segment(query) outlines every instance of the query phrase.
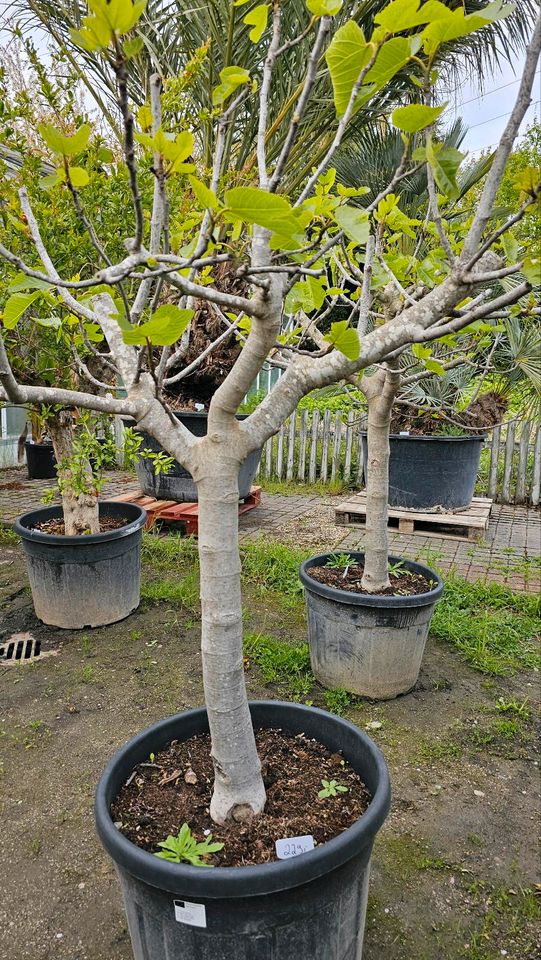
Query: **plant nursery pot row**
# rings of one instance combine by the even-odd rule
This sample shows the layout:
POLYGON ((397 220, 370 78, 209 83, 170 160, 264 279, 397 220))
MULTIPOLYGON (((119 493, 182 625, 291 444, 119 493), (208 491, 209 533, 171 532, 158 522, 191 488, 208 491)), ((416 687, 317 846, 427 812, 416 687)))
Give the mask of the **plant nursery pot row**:
MULTIPOLYGON (((190 473, 176 460, 167 472, 155 473, 153 461, 143 457, 137 463, 137 474, 143 493, 154 498, 182 502, 196 502, 198 498, 197 487, 190 473)), ((241 465, 238 478, 239 492, 239 500, 248 496, 257 472, 262 450, 256 450, 249 455, 241 465)), ((175 418, 197 437, 206 436, 208 423, 208 414, 203 412, 175 412, 175 418)), ((143 438, 142 448, 149 448, 153 453, 165 452, 162 446, 149 434, 139 428, 135 431, 143 438)), ((126 426, 133 426, 135 422, 126 420, 126 426)), ((238 415, 237 420, 245 419, 247 415, 238 415)))
POLYGON ((54 506, 26 513, 17 520, 14 528, 22 539, 36 616, 46 624, 67 629, 79 629, 102 626, 125 618, 138 607, 140 600, 140 559, 142 530, 146 521, 146 512, 140 507, 133 504, 103 501, 99 505, 100 519, 109 518, 127 520, 123 526, 91 535, 73 536, 58 535, 40 531, 36 526, 49 520, 62 519, 62 506, 54 506))
POLYGON ((390 783, 384 758, 375 744, 356 726, 325 711, 291 703, 263 701, 249 705, 255 730, 278 728, 288 733, 313 738, 335 753, 339 751, 363 780, 372 798, 366 812, 350 827, 326 843, 293 858, 249 866, 202 868, 160 859, 128 840, 112 821, 111 806, 134 768, 175 740, 183 741, 208 732, 206 709, 197 709, 163 720, 132 739, 118 751, 101 777, 96 796, 96 826, 102 842, 115 864, 122 888, 135 960, 293 960, 360 960, 368 894, 370 860, 374 838, 385 820, 390 806, 390 783))
MULTIPOLYGON (((419 510, 458 510, 468 508, 474 493, 485 435, 467 436, 420 436, 395 434, 390 436, 389 489, 388 506, 419 510)), ((367 456, 367 439, 364 433, 362 439, 363 462, 366 474, 367 456)))

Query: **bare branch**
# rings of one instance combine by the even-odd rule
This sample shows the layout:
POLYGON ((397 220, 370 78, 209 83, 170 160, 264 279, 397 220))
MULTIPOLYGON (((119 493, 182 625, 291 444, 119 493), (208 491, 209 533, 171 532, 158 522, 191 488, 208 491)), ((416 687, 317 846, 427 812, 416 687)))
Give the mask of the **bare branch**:
POLYGON ((25 214, 30 231, 39 256, 48 274, 47 279, 53 282, 60 296, 66 305, 77 315, 92 322, 97 322, 94 313, 80 303, 65 289, 56 283, 60 278, 43 242, 37 221, 32 210, 26 189, 22 187, 19 191, 22 209, 25 214))
POLYGON ((135 154, 134 131, 134 119, 128 101, 128 78, 126 65, 122 52, 118 49, 117 57, 113 63, 113 68, 116 75, 118 87, 118 104, 122 116, 124 132, 124 153, 135 214, 135 223, 136 229, 134 243, 134 248, 137 253, 140 249, 143 237, 144 220, 141 197, 139 191, 135 154))
POLYGON ((340 145, 348 123, 352 116, 358 95, 365 77, 368 72, 374 64, 380 49, 380 45, 375 45, 374 51, 368 62, 362 69, 352 89, 346 110, 338 123, 337 129, 331 145, 314 173, 308 181, 296 202, 295 206, 300 205, 311 193, 321 174, 325 171, 335 152, 340 145))
POLYGON ((266 159, 266 144, 265 140, 266 134, 268 111, 270 89, 273 69, 280 43, 281 16, 281 7, 279 2, 273 2, 273 23, 272 36, 265 61, 259 100, 259 117, 257 139, 257 156, 260 188, 268 190, 269 184, 266 159))
POLYGON ((372 269, 375 250, 375 238, 371 235, 367 239, 361 294, 359 302, 359 316, 357 326, 357 330, 360 337, 364 336, 367 328, 372 298, 370 289, 372 276, 372 269))
MULTIPOLYGON (((318 64, 324 44, 330 28, 331 17, 325 16, 320 19, 318 31, 308 62, 305 78, 303 82, 302 93, 294 112, 286 138, 269 185, 269 192, 275 192, 280 185, 288 159, 297 137, 299 127, 307 107, 316 78, 318 64)), ((312 28, 313 19, 305 32, 306 33, 312 28)), ((283 50, 288 46, 284 45, 283 50)))
MULTIPOLYGON (((160 154, 154 151, 153 161, 154 169, 154 187, 151 220, 150 245, 150 255, 155 256, 159 251, 164 219, 166 201, 165 192, 165 172, 160 154)), ((152 130, 153 136, 161 125, 162 120, 161 109, 161 77, 157 74, 153 74, 150 79, 150 97, 152 116, 152 130)), ((137 324, 148 301, 153 280, 148 278, 143 280, 139 287, 131 312, 131 321, 137 324)))
POLYGON ((205 359, 211 353, 223 342, 230 337, 236 328, 238 320, 227 329, 213 341, 200 353, 196 359, 177 374, 164 380, 164 386, 168 386, 178 382, 185 378, 198 368, 205 359))
POLYGON ((485 183, 472 225, 465 239, 459 260, 461 264, 468 264, 477 251, 479 244, 491 215, 497 192, 510 154, 520 127, 531 101, 531 96, 541 45, 541 16, 537 21, 528 49, 524 68, 515 104, 501 138, 485 183))

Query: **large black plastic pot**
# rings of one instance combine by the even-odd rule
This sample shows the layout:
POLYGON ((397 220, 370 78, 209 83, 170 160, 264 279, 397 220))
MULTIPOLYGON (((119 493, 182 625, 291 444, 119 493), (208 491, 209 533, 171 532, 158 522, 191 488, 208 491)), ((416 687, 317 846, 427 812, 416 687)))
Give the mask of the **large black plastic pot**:
POLYGON ((114 826, 109 807, 135 766, 175 739, 184 740, 209 730, 205 709, 196 709, 159 722, 128 742, 113 758, 99 782, 96 799, 96 824, 101 841, 116 865, 122 887, 135 960, 360 960, 368 890, 369 864, 374 838, 389 812, 390 788, 385 760, 373 742, 354 725, 324 711, 291 703, 263 701, 249 705, 255 728, 277 728, 316 739, 334 751, 340 751, 362 777, 373 798, 368 810, 354 825, 329 842, 293 859, 252 866, 205 869, 167 862, 135 846, 114 826))
MULTIPOLYGON (((146 495, 159 499, 166 499, 182 502, 196 502, 198 498, 197 488, 190 473, 175 460, 170 470, 166 473, 155 473, 152 461, 143 457, 137 462, 137 471, 142 490, 146 495)), ((257 450, 250 454, 241 465, 239 473, 239 498, 242 499, 248 496, 258 468, 262 450, 257 450)), ((207 413, 195 412, 175 412, 175 417, 196 436, 201 437, 207 434, 208 417, 207 413)), ((142 448, 149 448, 154 452, 166 452, 160 444, 149 434, 137 427, 137 431, 143 438, 142 448)), ((245 419, 245 415, 238 415, 238 419, 245 419)))
MULTIPOLYGON (((333 689, 342 688, 352 693, 375 699, 391 699, 412 689, 417 680, 434 607, 443 590, 443 581, 432 569, 415 562, 394 557, 388 559, 394 563, 401 561, 404 569, 422 574, 434 583, 434 588, 428 592, 411 596, 374 595, 349 592, 321 583, 310 576, 310 568, 325 565, 332 554, 328 553, 307 559, 300 567, 300 579, 304 586, 307 610, 309 647, 313 673, 324 686, 333 689)), ((364 563, 364 553, 348 552, 355 561, 364 563)))
MULTIPOLYGON (((388 501, 390 506, 421 510, 447 511, 464 509, 468 507, 473 497, 485 435, 469 436, 423 436, 390 435, 389 487, 388 501)), ((363 461, 366 471, 367 457, 367 442, 365 433, 362 437, 363 461)))
POLYGON ((56 479, 57 475, 56 470, 56 459, 52 442, 36 443, 26 440, 25 447, 27 470, 29 479, 56 479))
POLYGON ((100 517, 119 517, 128 521, 124 527, 86 536, 67 536, 44 533, 34 528, 36 523, 62 517, 62 507, 56 506, 26 513, 15 523, 15 529, 22 539, 36 616, 46 624, 63 628, 77 629, 106 625, 125 618, 140 604, 140 556, 142 529, 146 520, 146 511, 133 504, 103 501, 99 505, 100 517))

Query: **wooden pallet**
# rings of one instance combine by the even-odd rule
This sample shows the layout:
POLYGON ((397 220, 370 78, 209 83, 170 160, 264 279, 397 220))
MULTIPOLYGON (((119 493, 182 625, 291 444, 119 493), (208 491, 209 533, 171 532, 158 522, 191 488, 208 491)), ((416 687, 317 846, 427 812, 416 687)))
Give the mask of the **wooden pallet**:
MULTIPOLYGON (((474 497, 469 507, 465 510, 458 512, 425 512, 400 508, 389 508, 389 517, 388 528, 408 535, 415 534, 450 539, 459 539, 472 540, 482 537, 488 528, 492 499, 480 497, 474 497)), ((335 508, 335 523, 341 525, 357 525, 366 523, 366 493, 357 493, 335 508)))
MULTIPOLYGON (((147 513, 146 528, 151 527, 158 519, 167 523, 179 523, 183 525, 187 535, 198 535, 198 502, 179 502, 168 500, 157 500, 149 496, 143 495, 140 490, 133 490, 123 495, 112 498, 115 502, 128 502, 133 503, 144 508, 147 513)), ((261 486, 252 486, 249 495, 240 502, 238 510, 239 516, 257 507, 261 501, 261 486)))

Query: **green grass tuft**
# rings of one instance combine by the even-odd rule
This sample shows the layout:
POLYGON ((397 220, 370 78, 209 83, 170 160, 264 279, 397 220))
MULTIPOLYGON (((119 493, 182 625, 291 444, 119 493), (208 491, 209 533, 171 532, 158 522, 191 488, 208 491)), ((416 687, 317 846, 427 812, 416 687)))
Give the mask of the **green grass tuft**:
POLYGON ((431 635, 451 643, 471 666, 484 673, 501 676, 512 674, 521 669, 538 667, 541 661, 536 638, 540 629, 539 612, 540 606, 538 598, 525 594, 518 594, 506 587, 494 583, 470 582, 452 575, 446 579, 442 600, 437 604, 431 626, 431 635))
POLYGON ((271 540, 260 538, 242 545, 241 551, 243 580, 262 589, 271 590, 279 594, 290 603, 300 601, 302 594, 302 586, 299 579, 299 565, 312 554, 314 550, 298 548, 292 545, 284 544, 271 540))
POLYGON ((0 523, 0 543, 6 545, 10 545, 16 546, 20 541, 20 539, 10 525, 6 524, 0 523))
POLYGON ((304 699, 307 695, 315 682, 311 671, 308 644, 294 646, 266 635, 250 633, 246 635, 244 642, 245 654, 259 666, 264 680, 268 683, 274 683, 287 686, 295 699, 304 699))
POLYGON ((183 606, 192 609, 197 606, 199 593, 199 578, 197 570, 193 570, 177 581, 166 580, 154 580, 141 585, 141 598, 152 603, 166 602, 174 605, 183 606))

